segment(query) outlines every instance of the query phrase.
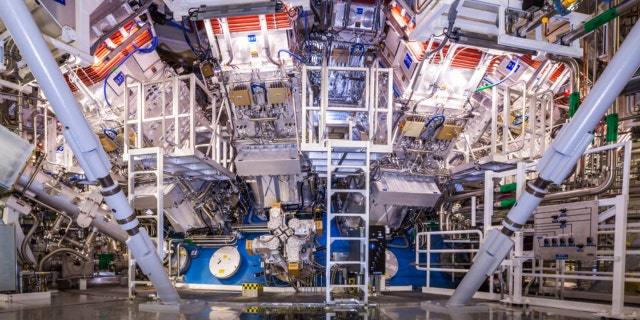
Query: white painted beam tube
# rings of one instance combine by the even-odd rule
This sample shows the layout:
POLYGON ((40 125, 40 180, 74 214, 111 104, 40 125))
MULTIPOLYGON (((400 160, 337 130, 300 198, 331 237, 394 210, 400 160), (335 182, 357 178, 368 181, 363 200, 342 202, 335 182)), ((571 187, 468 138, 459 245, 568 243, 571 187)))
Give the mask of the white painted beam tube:
POLYGON ((566 178, 577 161, 584 152, 593 139, 591 132, 621 92, 640 65, 640 55, 637 51, 640 40, 640 23, 636 23, 611 61, 597 81, 571 121, 562 128, 557 137, 538 163, 537 170, 540 174, 536 181, 527 185, 525 191, 518 199, 503 222, 502 230, 493 229, 477 255, 470 270, 459 285, 447 304, 451 306, 459 306, 468 304, 472 297, 482 284, 487 276, 493 273, 513 246, 510 236, 525 224, 546 193, 547 186, 552 182, 559 184, 566 178))
POLYGON ((58 120, 64 127, 64 136, 89 180, 96 180, 100 183, 103 196, 120 225, 129 235, 127 243, 133 256, 145 275, 149 277, 163 303, 172 304, 177 304, 180 300, 176 290, 171 283, 148 235, 145 230, 138 227, 139 223, 134 212, 118 184, 113 181, 109 174, 111 165, 97 137, 89 125, 62 74, 41 33, 25 3, 21 0, 4 1, 0 7, 0 16, 19 48, 22 56, 27 63, 56 114, 58 120))

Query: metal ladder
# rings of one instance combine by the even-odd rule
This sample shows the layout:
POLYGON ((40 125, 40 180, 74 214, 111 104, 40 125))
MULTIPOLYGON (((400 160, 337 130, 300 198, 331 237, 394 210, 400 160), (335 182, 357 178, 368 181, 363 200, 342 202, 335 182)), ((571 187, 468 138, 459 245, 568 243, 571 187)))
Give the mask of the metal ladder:
POLYGON ((325 291, 327 304, 367 304, 369 295, 369 277, 368 252, 370 179, 369 175, 370 141, 334 140, 327 140, 327 186, 326 199, 327 216, 326 275, 325 291), (362 197, 358 202, 364 204, 358 208, 358 212, 336 212, 332 200, 333 196, 349 198, 355 195, 359 193, 362 197), (336 219, 359 219, 357 228, 351 228, 346 235, 335 234, 331 227, 336 219), (355 189, 348 186, 340 188, 331 185, 335 177, 360 177, 359 188, 355 189), (358 153, 366 155, 363 159, 343 165, 343 161, 348 153, 358 153), (339 275, 339 267, 350 267, 346 274, 339 275), (344 244, 348 246, 345 251, 349 252, 346 257, 338 255, 345 252, 344 244), (338 155, 338 159, 334 159, 334 155, 338 155), (356 276, 350 276, 351 272, 356 276))
MULTIPOLYGON (((155 207, 150 209, 155 209, 155 214, 138 215, 137 217, 142 223, 151 219, 154 220, 156 225, 155 236, 149 238, 155 243, 159 257, 162 259, 164 252, 163 246, 164 232, 164 228, 163 224, 164 220, 164 194, 163 189, 164 179, 163 160, 164 156, 163 149, 156 147, 136 149, 130 149, 128 153, 128 202, 135 208, 135 201, 142 198, 149 197, 155 198, 155 207), (140 175, 154 175, 157 183, 149 190, 140 191, 135 189, 135 178, 140 175), (150 166, 154 169, 141 169, 141 166, 150 166)), ((141 281, 135 280, 136 262, 129 252, 128 277, 128 291, 130 300, 135 298, 135 285, 148 286, 152 285, 150 281, 141 281)), ((148 230, 148 234, 152 235, 152 230, 148 230)))

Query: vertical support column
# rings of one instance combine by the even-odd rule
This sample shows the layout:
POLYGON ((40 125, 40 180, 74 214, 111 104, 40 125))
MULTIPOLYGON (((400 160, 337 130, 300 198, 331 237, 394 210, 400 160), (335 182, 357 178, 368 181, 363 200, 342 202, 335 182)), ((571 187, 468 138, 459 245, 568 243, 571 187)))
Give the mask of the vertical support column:
POLYGON ((331 250, 333 234, 332 227, 332 213, 333 211, 331 197, 332 197, 331 176, 331 172, 333 171, 332 164, 332 155, 330 143, 328 141, 326 155, 327 159, 326 170, 327 170, 326 183, 326 191, 325 195, 326 199, 326 220, 327 218, 326 227, 326 246, 325 253, 326 251, 325 266, 325 302, 329 304, 332 299, 331 292, 333 290, 331 274, 332 276, 332 250, 331 250))
POLYGON ((477 209, 477 196, 472 196, 471 199, 471 225, 472 227, 476 227, 477 209))
MULTIPOLYGON (((189 154, 194 154, 196 149, 196 137, 195 118, 196 96, 196 92, 198 89, 198 83, 197 85, 195 74, 191 74, 189 78, 190 97, 189 106, 189 154)), ((181 81, 177 79, 179 86, 175 87, 177 92, 181 81)), ((177 104, 173 106, 177 109, 181 107, 177 104)), ((177 110, 178 113, 181 110, 177 110)))
POLYGON ((156 244, 158 256, 162 257, 164 253, 164 193, 163 189, 164 181, 164 163, 163 150, 160 148, 156 148, 156 174, 157 178, 156 185, 156 234, 157 241, 156 244))
POLYGON ((620 195, 616 197, 615 204, 615 209, 616 213, 615 220, 615 230, 617 230, 614 239, 613 273, 612 292, 612 303, 611 316, 623 315, 624 299, 625 267, 626 263, 627 220, 627 216, 628 196, 624 195, 620 195))
MULTIPOLYGON (((527 101, 529 104, 528 109, 529 107, 529 124, 527 129, 525 114, 522 115, 523 127, 522 133, 523 137, 523 144, 526 139, 525 132, 529 131, 530 142, 529 155, 527 156, 531 159, 534 159, 536 154, 536 141, 538 137, 538 122, 536 118, 536 112, 537 98, 533 94, 527 101)), ((523 95, 525 97, 527 97, 527 90, 523 95)))
POLYGON ((495 155, 497 152, 497 142, 496 138, 498 133, 497 127, 498 125, 498 103, 499 101, 498 96, 497 85, 492 88, 492 97, 491 120, 491 154, 495 155))
POLYGON ((484 224, 483 229, 483 233, 486 237, 491 230, 494 198, 493 181, 494 176, 493 171, 485 171, 484 188, 484 206, 483 222, 484 224))
POLYGON ((512 265, 512 277, 513 285, 511 289, 512 303, 522 303, 522 262, 521 258, 523 254, 523 236, 521 231, 514 233, 514 247, 512 265))

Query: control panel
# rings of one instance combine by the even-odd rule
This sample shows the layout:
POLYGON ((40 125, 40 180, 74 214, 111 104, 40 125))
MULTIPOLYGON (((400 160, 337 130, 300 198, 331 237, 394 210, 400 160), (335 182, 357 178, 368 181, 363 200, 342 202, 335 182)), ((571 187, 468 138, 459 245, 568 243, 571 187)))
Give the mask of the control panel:
POLYGON ((586 201, 588 202, 571 203, 541 207, 537 208, 534 212, 534 254, 536 259, 555 260, 573 260, 592 261, 596 255, 598 212, 598 206, 596 201, 586 201))
POLYGON ((371 225, 369 228, 369 275, 381 275, 385 273, 385 269, 386 257, 385 253, 386 249, 386 245, 385 226, 379 226, 371 225))

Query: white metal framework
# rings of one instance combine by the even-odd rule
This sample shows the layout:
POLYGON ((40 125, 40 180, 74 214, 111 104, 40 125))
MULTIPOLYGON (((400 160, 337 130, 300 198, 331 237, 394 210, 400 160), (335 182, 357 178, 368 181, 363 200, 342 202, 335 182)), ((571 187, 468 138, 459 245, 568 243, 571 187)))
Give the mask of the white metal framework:
POLYGON ((303 66, 303 78, 312 77, 320 78, 320 99, 313 99, 313 91, 304 80, 302 84, 302 128, 300 146, 301 151, 306 152, 315 172, 326 172, 327 182, 327 200, 326 303, 368 303, 369 289, 368 240, 369 232, 369 206, 370 162, 374 153, 391 152, 392 146, 392 69, 341 67, 313 67, 303 66), (361 90, 337 85, 341 77, 360 79, 361 90), (339 102, 331 100, 336 88, 344 90, 350 97, 339 102), (338 208, 336 202, 357 198, 355 209, 348 206, 338 208), (343 235, 336 235, 331 226, 337 220, 341 220, 340 225, 348 225, 348 228, 339 231, 343 235), (335 179, 348 177, 353 185, 342 186, 334 185, 335 179), (355 275, 338 276, 338 270, 347 270, 355 275))
MULTIPOLYGON (((322 66, 324 67, 303 66, 302 74, 305 79, 310 76, 321 77, 322 86, 319 99, 313 98, 311 89, 306 81, 302 81, 302 126, 300 146, 301 151, 326 151, 324 141, 335 137, 338 133, 337 128, 344 128, 344 134, 340 139, 344 139, 344 135, 349 135, 346 140, 353 140, 354 132, 358 126, 366 126, 364 132, 360 132, 360 141, 371 140, 371 153, 384 153, 392 151, 392 69, 370 68, 340 67, 322 66), (332 103, 329 98, 329 81, 346 73, 358 75, 365 82, 364 91, 359 93, 359 100, 350 105, 340 105, 332 103), (365 119, 359 123, 358 123, 358 119, 365 119)), ((354 146, 358 146, 358 141, 354 141, 354 146)))
MULTIPOLYGON (((125 117, 124 138, 125 158, 128 162, 128 199, 134 209, 146 212, 136 217, 145 225, 156 227, 149 231, 155 243, 159 257, 163 257, 164 221, 165 173, 194 179, 211 180, 223 180, 235 178, 235 174, 231 172, 232 149, 227 140, 223 138, 217 120, 220 115, 217 111, 216 100, 199 80, 193 74, 185 76, 177 76, 171 73, 165 73, 165 77, 157 81, 143 82, 127 79, 125 94, 125 117), (209 104, 211 122, 209 121, 196 100, 196 91, 204 93, 209 104)), ((129 297, 134 298, 136 285, 149 285, 149 281, 135 281, 135 260, 131 259, 129 263, 129 297)))
MULTIPOLYGON (((163 258, 164 220, 164 196, 163 189, 164 179, 162 149, 155 147, 150 148, 135 149, 129 150, 128 171, 128 193, 127 197, 131 206, 136 209, 136 200, 149 199, 145 214, 137 216, 143 225, 151 226, 155 226, 155 230, 146 230, 155 245, 159 256, 163 258), (155 184, 149 189, 143 191, 139 188, 136 188, 136 179, 150 179, 155 179, 155 184), (156 160, 156 166, 149 168, 142 165, 142 161, 151 158, 156 160)), ((128 285, 129 299, 135 298, 135 287, 138 285, 151 285, 150 281, 139 281, 135 279, 136 275, 136 261, 129 255, 128 285)))
MULTIPOLYGON (((627 215, 632 143, 629 141, 586 150, 585 154, 594 154, 606 151, 624 149, 624 163, 622 167, 622 186, 620 194, 614 197, 597 200, 597 205, 604 209, 599 215, 598 235, 613 235, 613 250, 597 250, 597 260, 612 261, 612 271, 566 271, 563 259, 556 260, 555 267, 544 266, 536 259, 531 251, 524 251, 524 235, 534 233, 530 228, 515 233, 513 238, 515 245, 509 259, 502 263, 502 270, 506 270, 508 276, 504 280, 509 290, 502 296, 494 292, 493 281, 490 281, 489 293, 477 293, 475 298, 502 300, 511 303, 550 306, 560 308, 594 312, 602 316, 616 318, 628 318, 639 309, 624 307, 624 291, 625 283, 640 283, 640 273, 625 270, 626 264, 625 259, 628 254, 638 254, 637 250, 627 250, 627 234, 640 232, 638 224, 627 224, 627 215), (563 300, 559 301, 542 297, 523 296, 525 278, 531 283, 534 279, 554 281, 559 292, 565 292, 562 285, 568 280, 611 281, 611 305, 604 305, 563 300), (526 268, 522 266, 525 261, 532 261, 532 268, 526 268), (604 220, 615 218, 614 224, 603 224, 604 220)), ((450 290, 430 287, 430 272, 441 272, 466 273, 468 268, 441 268, 430 263, 431 256, 435 254, 476 253, 477 249, 469 248, 458 250, 436 250, 431 248, 431 236, 440 235, 461 234, 483 234, 478 230, 458 230, 454 231, 439 231, 418 233, 416 240, 416 268, 427 272, 427 283, 422 292, 442 294, 451 294, 450 290)), ((518 185, 516 198, 523 192, 527 172, 536 164, 519 162, 517 169, 500 172, 486 171, 485 176, 486 189, 484 199, 484 234, 488 234, 491 229, 492 214, 495 210, 493 183, 494 179, 516 176, 512 178, 518 185)))
POLYGON ((368 249, 369 221, 370 172, 369 167, 370 155, 368 141, 351 143, 351 141, 329 140, 327 144, 327 216, 326 275, 326 303, 348 302, 368 303, 369 289, 369 253, 368 249), (334 199, 338 200, 346 198, 353 194, 360 194, 362 205, 356 212, 342 209, 338 211, 334 199), (356 174, 360 182, 358 187, 354 188, 333 186, 332 178, 356 174), (332 159, 334 153, 344 154, 349 153, 364 153, 364 159, 358 164, 345 165, 339 160, 332 159), (353 225, 347 231, 342 230, 343 235, 335 235, 330 226, 339 219, 353 221, 345 224, 353 225), (348 276, 339 281, 336 272, 338 266, 350 268, 357 267, 355 277, 348 276), (337 298, 341 292, 335 291, 345 291, 350 294, 348 299, 337 298), (340 259, 336 253, 349 252, 345 261, 340 259))
POLYGON ((162 80, 146 82, 128 81, 125 93, 125 121, 124 134, 127 140, 125 144, 125 156, 133 148, 143 148, 153 146, 162 148, 165 159, 165 171, 190 177, 208 180, 225 180, 236 176, 230 171, 231 165, 232 151, 226 138, 220 137, 220 129, 217 125, 218 114, 215 99, 202 83, 194 75, 176 76, 169 73, 162 80), (196 102, 196 91, 203 92, 207 96, 210 121, 196 102))

